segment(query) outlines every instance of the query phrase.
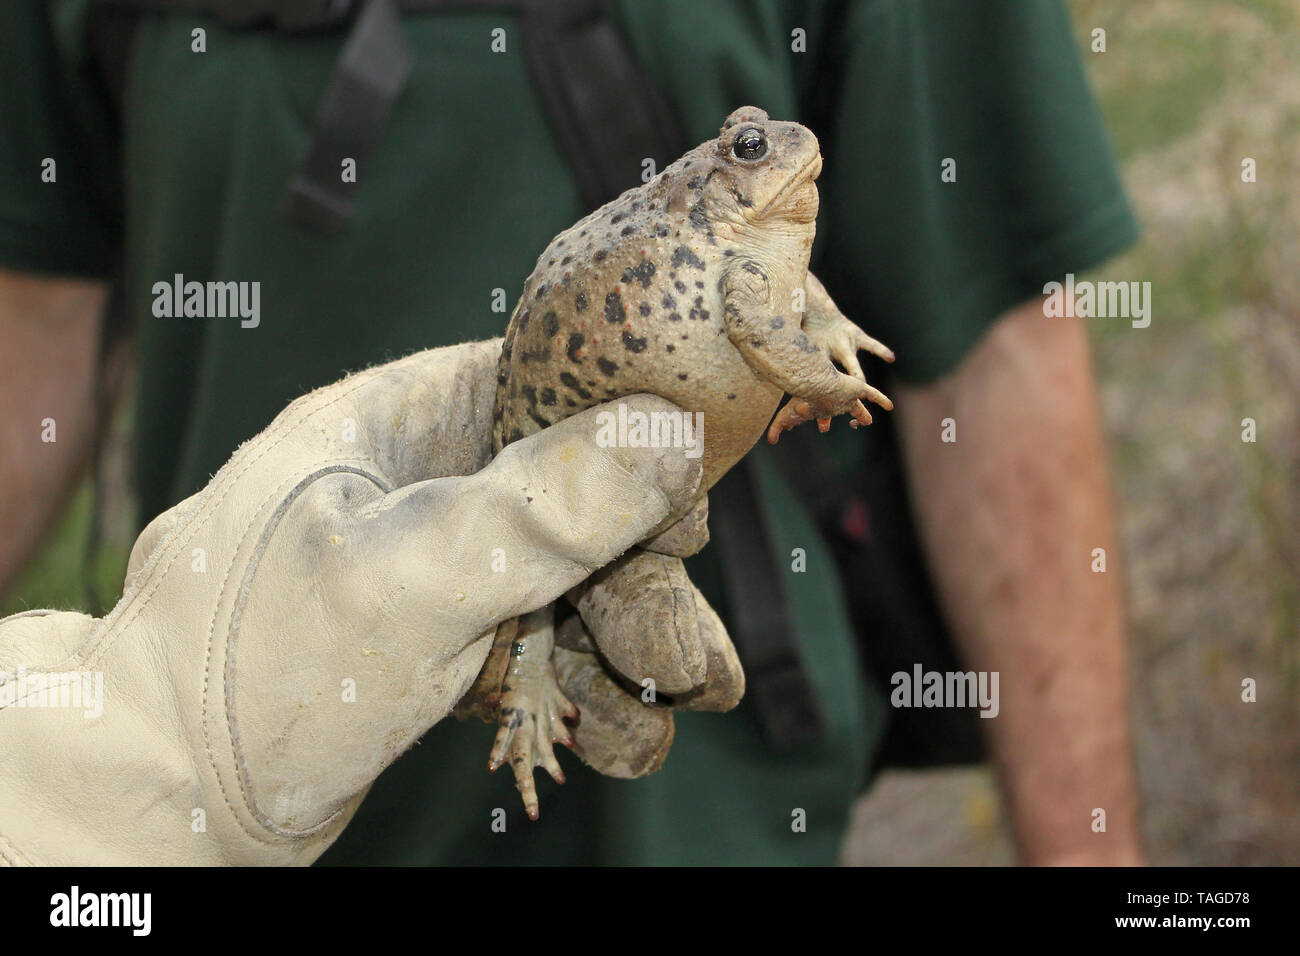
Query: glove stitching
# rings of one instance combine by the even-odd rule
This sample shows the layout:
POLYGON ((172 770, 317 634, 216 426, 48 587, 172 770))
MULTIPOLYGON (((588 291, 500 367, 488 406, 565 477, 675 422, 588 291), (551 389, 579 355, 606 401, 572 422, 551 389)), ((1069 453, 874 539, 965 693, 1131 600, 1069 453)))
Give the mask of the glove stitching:
MULTIPOLYGON (((296 433, 307 421, 348 398, 376 376, 368 372, 357 373, 355 384, 324 403, 306 408, 299 417, 283 426, 280 434, 257 450, 255 455, 240 463, 223 482, 220 494, 205 501, 184 524, 172 529, 158 545, 137 576, 137 581, 148 580, 149 584, 144 591, 136 592, 135 584, 122 599, 134 605, 129 616, 109 624, 114 612, 104 619, 88 638, 85 644, 53 669, 81 656, 87 667, 94 667, 115 640, 143 611, 149 598, 161 587, 164 578, 182 551, 169 546, 177 540, 186 540, 214 514, 230 492, 238 486, 242 477, 268 454, 296 433), (172 553, 160 571, 154 566, 169 549, 172 553)), ((200 721, 206 753, 224 802, 240 828, 250 838, 265 845, 274 846, 281 842, 250 830, 232 803, 217 765, 208 730, 208 688, 211 669, 211 656, 217 607, 214 607, 213 618, 209 626, 204 658, 200 721)), ((244 539, 269 501, 294 479, 282 483, 253 510, 253 516, 237 540, 244 539)), ((217 595, 224 595, 232 567, 228 565, 217 595)), ((232 752, 237 767, 239 758, 232 752)))
MULTIPOLYGON (((280 841, 268 839, 248 828, 231 799, 216 760, 212 741, 208 730, 209 714, 209 688, 212 665, 212 650, 215 637, 216 621, 220 611, 220 596, 226 593, 235 562, 233 557, 227 564, 218 592, 218 600, 214 607, 207 631, 203 669, 200 723, 206 753, 224 802, 241 829, 251 838, 267 845, 278 845, 280 841)), ((251 518, 238 537, 239 542, 245 540, 269 504, 287 493, 285 489, 292 489, 312 472, 300 471, 284 480, 253 509, 251 518)), ((256 814, 249 805, 247 795, 243 790, 243 781, 239 780, 245 810, 256 818, 256 814)), ((236 764, 236 778, 239 779, 239 753, 234 749, 232 740, 231 760, 236 764)), ((315 411, 322 411, 334 404, 330 402, 315 411)), ((320 463, 312 463, 313 470, 320 467, 320 463)), ((295 428, 304 422, 305 418, 294 424, 295 428)))
MULTIPOLYGON (((286 512, 302 493, 320 479, 332 474, 353 474, 369 479, 384 495, 392 491, 380 476, 350 465, 335 464, 318 468, 300 480, 281 500, 262 531, 240 585, 231 613, 227 634, 224 675, 225 683, 226 724, 230 735, 240 788, 246 809, 266 829, 281 836, 293 838, 309 836, 325 828, 343 812, 342 806, 320 823, 304 829, 292 829, 275 824, 259 806, 255 798, 234 714, 234 652, 244 607, 247 602, 252 582, 266 549, 286 512)), ((214 616, 210 633, 216 629, 214 616)), ((206 710, 206 683, 205 679, 205 714, 206 710)))
POLYGON ((185 524, 172 529, 156 547, 137 577, 137 581, 148 578, 150 583, 146 593, 134 593, 135 586, 129 589, 118 606, 132 604, 130 617, 108 623, 114 618, 116 607, 91 634, 84 645, 57 666, 62 666, 79 657, 90 667, 97 663, 107 644, 129 626, 143 610, 147 598, 160 587, 162 579, 180 555, 179 550, 172 553, 166 565, 158 574, 154 574, 153 564, 161 559, 172 540, 188 538, 197 526, 205 522, 238 484, 241 477, 270 452, 295 433, 306 421, 348 397, 374 377, 368 371, 356 374, 357 383, 325 404, 305 410, 299 418, 283 427, 283 433, 257 451, 256 456, 244 461, 226 480, 219 496, 205 501, 202 507, 198 508, 185 524))
POLYGON ((34 865, 4 834, 0 832, 0 858, 5 865, 30 867, 34 865))

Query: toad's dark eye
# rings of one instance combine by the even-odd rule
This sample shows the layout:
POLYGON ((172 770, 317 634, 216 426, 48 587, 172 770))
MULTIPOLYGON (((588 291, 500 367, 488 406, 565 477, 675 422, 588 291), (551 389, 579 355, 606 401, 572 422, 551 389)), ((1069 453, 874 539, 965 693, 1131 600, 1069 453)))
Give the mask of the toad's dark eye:
POLYGON ((734 141, 732 150, 735 157, 745 161, 757 161, 766 156, 768 151, 768 143, 761 129, 750 127, 739 132, 734 141))

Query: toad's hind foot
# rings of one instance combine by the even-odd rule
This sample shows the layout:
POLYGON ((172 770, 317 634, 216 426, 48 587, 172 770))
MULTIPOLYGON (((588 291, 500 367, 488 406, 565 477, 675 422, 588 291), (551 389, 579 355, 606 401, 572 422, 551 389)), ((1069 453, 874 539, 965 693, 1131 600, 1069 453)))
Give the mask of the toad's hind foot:
POLYGON ((535 820, 539 817, 538 799, 533 776, 534 767, 542 766, 558 783, 564 783, 565 777, 554 752, 553 743, 558 742, 573 747, 573 737, 564 720, 578 718, 579 712, 560 689, 552 662, 553 642, 553 607, 549 605, 541 610, 522 616, 512 642, 498 710, 498 730, 489 759, 489 771, 495 771, 508 759, 529 818, 535 820))

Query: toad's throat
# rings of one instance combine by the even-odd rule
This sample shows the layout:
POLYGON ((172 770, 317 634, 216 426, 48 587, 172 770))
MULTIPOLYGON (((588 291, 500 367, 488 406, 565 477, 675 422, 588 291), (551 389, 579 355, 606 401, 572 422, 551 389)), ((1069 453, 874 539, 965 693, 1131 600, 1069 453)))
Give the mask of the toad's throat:
MULTIPOLYGON (((780 191, 766 204, 758 214, 758 218, 767 218, 773 211, 782 209, 788 199, 804 186, 812 186, 822 169, 822 156, 818 154, 784 185, 780 191)), ((814 219, 818 208, 815 202, 816 194, 814 190, 812 194, 813 200, 811 214, 814 219)), ((797 205, 805 205, 801 197, 795 197, 801 200, 797 205)))

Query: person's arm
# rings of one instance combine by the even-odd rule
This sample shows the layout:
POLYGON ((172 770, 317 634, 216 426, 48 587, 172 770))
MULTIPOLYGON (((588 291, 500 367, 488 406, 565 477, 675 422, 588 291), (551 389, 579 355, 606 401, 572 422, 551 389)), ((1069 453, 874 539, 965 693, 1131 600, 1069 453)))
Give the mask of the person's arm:
POLYGON ((0 269, 0 434, 0 582, 1 595, 32 556, 70 496, 89 461, 97 419, 94 388, 100 318, 107 292, 106 283, 92 280, 33 276, 0 269), (45 419, 53 419, 53 442, 43 441, 45 419))
POLYGON ((931 385, 898 388, 902 441, 921 531, 940 595, 960 648, 974 669, 1000 672, 1000 714, 986 723, 993 756, 1009 806, 1019 856, 1025 864, 1141 862, 1128 712, 1123 588, 1108 468, 1085 328, 1079 320, 1044 317, 1039 299, 1005 313, 953 373, 931 385), (955 419, 956 442, 941 442, 941 421, 955 419), (1106 573, 1092 571, 1094 548, 1106 549, 1106 573), (1106 833, 1093 832, 1094 808, 1106 810, 1106 833))

